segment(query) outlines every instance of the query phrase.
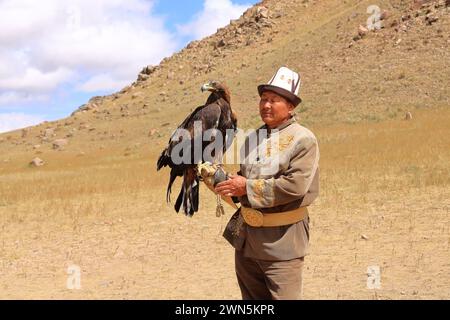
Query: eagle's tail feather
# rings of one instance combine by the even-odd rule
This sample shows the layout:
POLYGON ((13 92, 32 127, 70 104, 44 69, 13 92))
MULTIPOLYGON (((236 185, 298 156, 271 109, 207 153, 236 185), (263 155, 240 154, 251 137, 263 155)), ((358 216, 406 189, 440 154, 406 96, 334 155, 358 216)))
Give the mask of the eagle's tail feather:
POLYGON ((178 213, 180 209, 181 205, 183 201, 184 191, 184 186, 182 186, 182 189, 181 189, 176 201, 176 202, 174 206, 176 212, 178 213))
POLYGON ((195 179, 193 183, 187 186, 183 198, 183 207, 185 214, 191 216, 197 211, 198 211, 199 195, 199 186, 198 179, 195 179))
POLYGON ((191 216, 198 211, 199 203, 199 180, 196 175, 195 170, 187 170, 183 178, 183 185, 174 207, 177 213, 183 204, 183 210, 186 215, 191 216))
POLYGON ((161 154, 159 158, 158 157, 157 166, 157 170, 158 172, 161 168, 166 166, 170 164, 170 157, 168 154, 167 149, 165 149, 161 154))
POLYGON ((192 199, 192 203, 194 212, 196 212, 198 211, 199 203, 199 179, 197 178, 196 177, 194 185, 192 187, 192 194, 191 192, 192 199))
POLYGON ((173 184, 175 180, 178 175, 176 171, 172 168, 171 172, 170 173, 170 178, 167 189, 166 198, 166 200, 169 204, 171 201, 170 197, 171 193, 171 189, 173 184))

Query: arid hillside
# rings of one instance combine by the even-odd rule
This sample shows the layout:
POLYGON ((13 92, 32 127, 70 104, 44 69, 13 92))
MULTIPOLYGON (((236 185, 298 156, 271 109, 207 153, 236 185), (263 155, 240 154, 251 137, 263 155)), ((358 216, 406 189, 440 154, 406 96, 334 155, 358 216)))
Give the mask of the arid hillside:
MULTIPOLYGON (((448 107, 450 74, 448 67, 450 59, 450 27, 449 10, 444 1, 381 1, 377 3, 382 12, 384 28, 371 32, 360 31, 359 25, 365 26, 370 14, 366 13, 371 1, 265 1, 250 9, 240 18, 210 37, 191 43, 181 51, 162 61, 160 65, 144 67, 136 82, 113 95, 93 98, 70 117, 15 132, 0 135, 0 146, 5 153, 32 156, 36 152, 41 152, 43 157, 52 155, 53 141, 57 139, 67 139, 66 153, 70 158, 81 153, 98 153, 120 157, 139 151, 160 149, 170 134, 187 114, 207 98, 200 91, 201 85, 210 79, 222 80, 228 84, 232 93, 232 106, 238 112, 240 128, 251 128, 259 124, 260 120, 256 110, 257 98, 256 86, 268 80, 279 66, 286 65, 302 73, 302 96, 304 101, 297 111, 304 124, 354 123, 360 121, 374 121, 403 118, 408 111, 439 107, 448 107), (37 151, 32 148, 40 144, 37 151), (419 7, 419 2, 427 2, 419 7)), ((23 163, 14 162, 14 167, 22 167, 23 163)))

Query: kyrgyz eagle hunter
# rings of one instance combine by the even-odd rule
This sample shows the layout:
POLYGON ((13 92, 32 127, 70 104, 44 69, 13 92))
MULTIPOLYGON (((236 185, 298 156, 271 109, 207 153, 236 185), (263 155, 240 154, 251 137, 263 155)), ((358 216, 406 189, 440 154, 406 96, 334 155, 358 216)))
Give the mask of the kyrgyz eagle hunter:
MULTIPOLYGON (((210 129, 215 129, 221 132, 223 140, 222 142, 223 148, 222 152, 224 153, 229 145, 233 137, 227 136, 227 130, 232 129, 234 134, 237 129, 237 119, 235 113, 232 111, 230 101, 230 92, 225 84, 217 81, 211 81, 201 87, 202 92, 207 91, 211 92, 205 104, 196 108, 181 124, 178 128, 187 130, 190 134, 191 139, 189 145, 193 151, 194 122, 201 121, 202 127, 202 133, 210 129)), ((174 147, 182 141, 174 134, 170 139, 168 145, 159 158, 157 164, 157 171, 168 165, 171 169, 169 183, 167 189, 166 201, 170 203, 170 196, 172 184, 178 176, 183 177, 182 187, 179 194, 174 207, 178 213, 182 204, 185 215, 191 216, 198 211, 199 197, 199 178, 197 175, 197 164, 193 159, 193 153, 191 151, 192 161, 188 164, 176 164, 172 161, 171 154, 174 147)), ((202 153, 206 146, 211 142, 202 142, 202 153)), ((202 163, 205 160, 201 159, 202 163)))

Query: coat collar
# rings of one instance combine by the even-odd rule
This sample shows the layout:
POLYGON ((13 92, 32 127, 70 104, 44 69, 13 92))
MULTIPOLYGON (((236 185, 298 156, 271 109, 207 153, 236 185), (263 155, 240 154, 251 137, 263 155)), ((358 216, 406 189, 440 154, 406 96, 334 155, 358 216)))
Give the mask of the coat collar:
POLYGON ((271 131, 280 131, 286 128, 292 124, 297 122, 295 118, 296 117, 291 117, 290 119, 280 125, 275 128, 271 129, 266 126, 268 125, 264 125, 262 128, 267 130, 267 131, 269 135, 273 132, 271 131))

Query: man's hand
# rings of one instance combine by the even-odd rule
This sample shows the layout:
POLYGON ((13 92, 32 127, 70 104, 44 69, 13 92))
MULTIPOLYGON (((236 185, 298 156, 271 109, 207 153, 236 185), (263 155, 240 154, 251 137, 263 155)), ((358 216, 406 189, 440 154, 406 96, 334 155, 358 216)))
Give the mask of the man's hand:
POLYGON ((222 182, 216 185, 215 190, 217 193, 223 196, 238 196, 236 197, 242 196, 247 194, 246 187, 246 183, 247 179, 244 177, 237 175, 230 175, 228 180, 222 182))

